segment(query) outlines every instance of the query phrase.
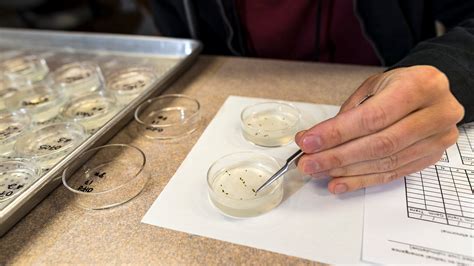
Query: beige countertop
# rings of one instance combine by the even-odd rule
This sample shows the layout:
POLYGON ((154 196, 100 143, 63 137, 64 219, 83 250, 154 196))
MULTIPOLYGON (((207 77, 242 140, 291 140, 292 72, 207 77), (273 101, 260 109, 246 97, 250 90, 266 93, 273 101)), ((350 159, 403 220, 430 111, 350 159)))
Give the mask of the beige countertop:
POLYGON ((10 263, 17 264, 90 264, 117 263, 124 264, 256 264, 310 264, 310 261, 170 230, 140 223, 141 219, 175 172, 198 139, 200 135, 228 96, 234 95, 339 105, 370 75, 379 72, 382 68, 283 61, 201 56, 192 68, 164 93, 182 93, 196 98, 201 102, 204 125, 189 137, 178 141, 170 142, 150 141, 134 133, 135 122, 131 122, 112 139, 110 143, 129 143, 142 149, 146 154, 148 163, 145 169, 152 175, 149 184, 139 196, 124 205, 107 210, 97 211, 85 211, 72 204, 72 196, 62 185, 54 191, 6 234, 0 241, 0 264, 10 263))

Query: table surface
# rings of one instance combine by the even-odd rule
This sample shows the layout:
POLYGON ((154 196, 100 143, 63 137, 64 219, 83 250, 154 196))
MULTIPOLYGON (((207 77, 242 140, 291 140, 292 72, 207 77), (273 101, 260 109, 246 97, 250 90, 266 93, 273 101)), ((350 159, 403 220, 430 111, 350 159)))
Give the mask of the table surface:
POLYGON ((297 258, 161 228, 141 223, 141 219, 178 168, 203 131, 229 95, 234 95, 326 104, 340 105, 367 77, 383 69, 376 67, 342 65, 239 58, 201 56, 193 67, 164 93, 181 93, 197 98, 201 104, 204 125, 190 136, 179 141, 169 142, 151 141, 134 133, 135 122, 131 121, 109 143, 128 143, 141 148, 146 154, 148 163, 145 170, 151 174, 150 182, 140 195, 124 205, 107 210, 95 211, 85 211, 72 204, 72 196, 62 185, 55 190, 5 235, 0 240, 0 264, 10 263, 17 264, 97 263, 186 264, 310 264, 314 262, 297 258))

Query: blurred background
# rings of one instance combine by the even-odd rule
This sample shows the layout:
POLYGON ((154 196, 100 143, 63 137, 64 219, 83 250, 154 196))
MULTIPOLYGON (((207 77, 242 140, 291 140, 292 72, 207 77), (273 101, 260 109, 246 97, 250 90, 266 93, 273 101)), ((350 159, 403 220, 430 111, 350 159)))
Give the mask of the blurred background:
POLYGON ((42 29, 76 31, 97 32, 103 32, 146 35, 159 35, 154 23, 150 11, 150 7, 147 0, 74 0, 70 1, 64 0, 0 0, 0 27, 42 29))

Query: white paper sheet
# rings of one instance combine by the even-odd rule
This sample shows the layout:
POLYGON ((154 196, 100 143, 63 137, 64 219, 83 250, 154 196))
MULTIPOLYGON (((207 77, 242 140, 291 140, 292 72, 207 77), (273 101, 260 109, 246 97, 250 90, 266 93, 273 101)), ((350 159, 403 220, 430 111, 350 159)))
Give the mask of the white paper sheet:
MULTIPOLYGON (((295 143, 279 148, 265 148, 254 146, 242 138, 240 127, 240 112, 245 106, 268 100, 230 96, 216 115, 180 167, 144 217, 142 222, 162 227, 293 256, 328 263, 360 263, 363 221, 363 190, 338 197, 330 194, 326 188, 328 180, 310 181, 305 183, 293 172, 294 179, 290 178, 285 180, 285 199, 277 208, 261 216, 247 219, 237 219, 227 218, 216 210, 209 201, 207 192, 206 173, 209 167, 215 160, 228 153, 246 150, 256 150, 278 158, 283 161, 297 150, 295 143)), ((301 111, 307 126, 319 122, 335 115, 339 108, 335 106, 319 105, 303 103, 294 103, 301 111)))
POLYGON ((366 190, 363 246, 363 259, 368 262, 385 263, 451 263, 463 265, 474 265, 474 124, 468 124, 459 128, 460 134, 457 143, 447 150, 440 162, 421 171, 410 175, 388 186, 370 188, 366 190))

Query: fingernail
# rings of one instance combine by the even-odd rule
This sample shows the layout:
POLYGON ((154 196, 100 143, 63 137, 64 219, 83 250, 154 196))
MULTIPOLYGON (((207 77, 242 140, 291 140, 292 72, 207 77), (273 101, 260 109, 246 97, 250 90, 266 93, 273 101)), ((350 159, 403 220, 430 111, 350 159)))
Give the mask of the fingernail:
POLYGON ((334 193, 336 194, 340 194, 345 192, 349 189, 348 188, 346 184, 344 184, 340 183, 342 184, 337 184, 334 189, 334 193))
POLYGON ((322 137, 313 135, 309 135, 305 137, 302 142, 303 144, 303 149, 307 151, 317 151, 321 148, 322 144, 321 138, 322 137))
POLYGON ((312 174, 318 172, 319 168, 319 164, 317 162, 313 161, 307 161, 305 162, 304 163, 304 167, 303 169, 306 174, 312 174))
POLYGON ((301 139, 304 135, 307 130, 303 130, 303 131, 298 132, 295 137, 295 141, 296 143, 300 143, 301 139))

